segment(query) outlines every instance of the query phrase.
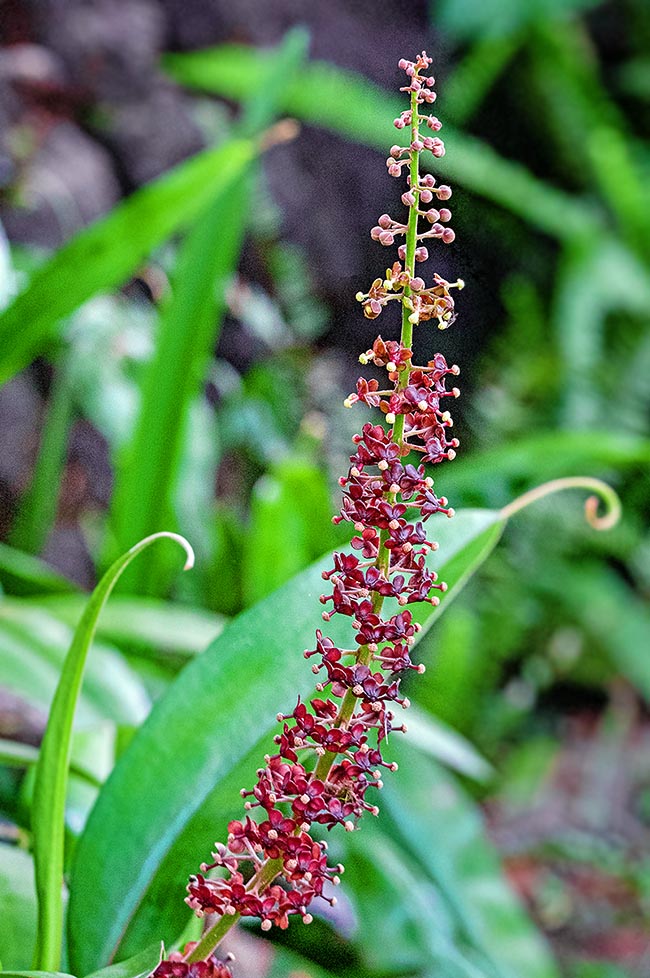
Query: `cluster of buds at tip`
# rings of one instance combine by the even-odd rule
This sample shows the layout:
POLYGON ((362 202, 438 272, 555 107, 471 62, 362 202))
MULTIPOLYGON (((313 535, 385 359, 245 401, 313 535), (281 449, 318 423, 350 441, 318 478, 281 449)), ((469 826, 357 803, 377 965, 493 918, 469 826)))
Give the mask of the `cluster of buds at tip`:
POLYGON ((460 372, 438 352, 423 366, 414 365, 410 339, 415 324, 432 320, 445 329, 455 318, 452 290, 463 286, 435 275, 429 287, 414 271, 415 261, 428 257, 422 238, 451 241, 454 233, 444 226, 452 215, 446 208, 421 210, 421 205, 450 197, 449 187, 435 185, 434 177, 419 178, 418 155, 427 149, 439 157, 445 149, 438 137, 419 138, 421 123, 436 132, 441 126, 436 118, 419 114, 419 105, 434 102, 433 79, 424 75, 431 61, 423 52, 414 62, 402 60, 412 104, 394 123, 399 129, 410 126, 411 144, 391 149, 390 168, 408 168, 408 187, 403 199, 411 214, 405 224, 383 215, 371 235, 385 246, 405 234, 399 260, 366 292, 357 295, 368 318, 375 318, 389 302, 397 300, 402 314, 401 340, 377 340, 359 359, 385 372, 386 382, 361 377, 345 406, 360 402, 383 413, 383 424, 366 423, 355 437, 348 473, 340 479, 342 506, 334 522, 347 522, 354 528, 350 552, 335 552, 332 566, 322 574, 328 586, 321 599, 325 624, 338 614, 351 621, 349 640, 341 646, 318 628, 314 648, 304 651, 317 678, 316 695, 309 704, 299 699, 291 713, 277 715, 281 728, 275 739, 276 753, 266 756, 253 789, 243 789, 245 816, 230 823, 226 842, 216 844, 211 857, 189 881, 187 903, 199 916, 258 917, 264 930, 287 927, 291 915, 311 922, 310 906, 316 898, 332 904, 343 866, 329 864, 327 843, 320 836, 337 826, 352 832, 363 813, 379 813, 372 794, 382 787, 383 772, 398 766, 384 755, 390 732, 405 731, 396 714, 410 705, 399 686, 405 673, 424 673, 424 666, 411 659, 420 627, 411 609, 418 603, 437 605, 446 587, 427 561, 437 544, 428 539, 425 526, 433 515, 454 516, 445 496, 438 496, 425 466, 454 458, 458 440, 449 436, 453 421, 445 404, 460 393, 447 383, 460 372), (417 232, 419 217, 427 229, 417 232))

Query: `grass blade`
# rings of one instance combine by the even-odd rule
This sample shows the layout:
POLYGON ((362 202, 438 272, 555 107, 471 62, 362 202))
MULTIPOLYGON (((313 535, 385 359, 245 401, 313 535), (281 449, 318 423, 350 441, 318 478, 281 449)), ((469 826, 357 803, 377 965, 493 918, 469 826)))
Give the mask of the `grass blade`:
POLYGON ((69 432, 73 417, 72 385, 65 362, 61 360, 57 368, 49 401, 36 464, 29 489, 22 499, 10 536, 10 544, 24 551, 36 554, 42 550, 55 518, 62 474, 65 465, 69 432))
POLYGON ((201 153, 136 192, 108 215, 77 235, 34 273, 25 289, 0 316, 0 383, 4 381, 26 365, 51 342, 61 321, 92 296, 120 285, 135 272, 145 257, 170 235, 193 220, 222 188, 238 178, 254 156, 255 148, 251 140, 234 139, 215 149, 201 153))
POLYGON ((35 594, 68 594, 78 591, 78 587, 72 582, 52 569, 47 563, 33 556, 4 543, 0 543, 0 583, 3 589, 9 593, 18 595, 35 594))
POLYGON ((60 964, 62 944, 63 912, 62 888, 64 855, 64 815, 74 713, 81 686, 86 658, 94 636, 99 615, 121 573, 138 554, 153 542, 163 537, 172 537, 184 547, 188 556, 187 567, 193 564, 192 550, 184 539, 168 533, 161 533, 140 541, 110 567, 95 589, 74 635, 52 704, 36 770, 32 816, 38 915, 37 939, 34 966, 41 969, 56 969, 60 964))
MULTIPOLYGON (((249 165, 222 187, 188 233, 180 252, 170 300, 163 308, 155 352, 147 368, 142 389, 141 407, 132 441, 118 466, 112 516, 115 549, 119 552, 131 541, 175 523, 173 499, 190 406, 201 390, 218 336, 225 307, 225 290, 237 266, 248 218, 248 204, 255 189, 256 173, 249 165)), ((302 31, 290 33, 280 49, 270 56, 269 70, 252 91, 239 130, 248 137, 272 123, 285 91, 304 57, 306 40, 302 31)), ((158 554, 150 553, 128 575, 128 588, 139 593, 160 594, 166 590, 168 573, 158 554)))

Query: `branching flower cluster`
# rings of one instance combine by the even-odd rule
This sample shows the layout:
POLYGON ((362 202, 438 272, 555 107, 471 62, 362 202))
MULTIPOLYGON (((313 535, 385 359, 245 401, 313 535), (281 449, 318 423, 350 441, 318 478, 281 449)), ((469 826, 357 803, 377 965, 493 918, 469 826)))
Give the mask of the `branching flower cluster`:
POLYGON ((387 163, 391 176, 406 174, 407 189, 401 198, 409 213, 406 222, 382 215, 370 235, 384 246, 398 244, 398 260, 358 298, 368 319, 376 318, 391 301, 402 306, 401 340, 377 340, 359 359, 380 369, 386 382, 361 377, 345 403, 348 407, 359 401, 384 413, 384 424, 367 423, 355 438, 348 474, 341 479, 342 507, 334 522, 347 521, 355 528, 350 551, 333 554, 333 567, 322 574, 329 587, 321 597, 325 624, 336 614, 351 619, 350 642, 343 648, 318 629, 314 648, 304 651, 318 680, 312 703, 298 702, 290 714, 281 714, 275 754, 267 756, 252 790, 244 790, 246 816, 229 824, 226 844, 217 844, 211 858, 189 882, 187 903, 199 916, 218 915, 201 940, 158 967, 157 978, 227 978, 229 967, 211 955, 221 938, 239 917, 260 917, 262 929, 286 928, 292 914, 311 922, 310 906, 317 897, 331 903, 343 866, 328 864, 327 843, 315 837, 314 828, 354 830, 363 812, 379 813, 372 795, 382 784, 382 771, 398 767, 383 755, 390 732, 405 730, 395 711, 409 706, 399 687, 403 674, 425 670, 410 657, 419 627, 409 606, 422 601, 436 606, 446 586, 427 565, 427 554, 438 546, 427 538, 425 525, 433 514, 454 515, 445 496, 438 496, 424 466, 453 458, 459 441, 449 436, 453 421, 445 404, 460 393, 447 382, 460 372, 439 353, 421 367, 413 364, 412 335, 415 324, 432 320, 444 330, 454 319, 453 289, 463 287, 435 275, 430 287, 413 269, 429 256, 423 240, 453 241, 449 209, 429 207, 430 203, 449 200, 452 191, 429 175, 419 176, 419 154, 428 151, 441 158, 445 148, 439 136, 420 136, 420 126, 438 133, 441 122, 420 110, 434 101, 433 78, 425 75, 432 60, 423 52, 414 62, 403 60, 398 64, 406 73, 410 108, 394 120, 397 130, 410 129, 409 145, 392 147, 387 163), (387 599, 393 603, 388 614, 383 609, 387 599))

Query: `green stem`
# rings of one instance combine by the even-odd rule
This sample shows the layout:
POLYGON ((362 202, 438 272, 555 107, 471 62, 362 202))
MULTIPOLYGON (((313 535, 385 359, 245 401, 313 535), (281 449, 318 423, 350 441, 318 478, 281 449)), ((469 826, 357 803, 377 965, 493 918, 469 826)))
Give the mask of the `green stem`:
MULTIPOLYGON (((405 270, 414 276, 419 200, 419 151, 411 150, 410 155, 410 189, 415 197, 415 203, 410 207, 406 236, 405 270)), ((207 930, 197 945, 185 959, 189 963, 201 962, 215 949, 223 938, 240 918, 240 914, 222 915, 212 927, 207 930)), ((247 885, 247 890, 262 893, 282 871, 283 861, 279 858, 266 860, 247 885)), ((401 343, 408 348, 412 347, 413 325, 409 320, 412 310, 406 300, 411 294, 410 286, 403 289, 402 310, 401 343)), ((354 715, 357 699, 352 690, 348 690, 343 698, 335 724, 339 727, 346 727, 354 715)), ((319 757, 312 776, 323 781, 327 779, 337 755, 327 751, 319 757)), ((387 577, 390 569, 390 550, 384 545, 389 534, 382 530, 378 550, 377 565, 387 577)), ((411 94, 411 142, 418 138, 417 92, 411 94)), ((402 448, 404 436, 404 415, 397 415, 393 430, 393 440, 402 448)), ((356 662, 367 665, 371 662, 372 654, 367 645, 360 647, 356 662)), ((402 390, 409 384, 410 366, 399 373, 398 389, 402 390)), ((373 597, 373 612, 380 614, 384 601, 384 597, 376 593, 373 597)), ((388 493, 387 498, 394 502, 393 494, 388 493)))

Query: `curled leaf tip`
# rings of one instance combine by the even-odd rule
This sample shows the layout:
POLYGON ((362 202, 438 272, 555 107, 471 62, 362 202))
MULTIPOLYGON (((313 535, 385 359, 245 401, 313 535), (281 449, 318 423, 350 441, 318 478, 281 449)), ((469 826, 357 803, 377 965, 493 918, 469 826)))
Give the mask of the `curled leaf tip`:
POLYGON ((178 543, 184 549, 186 556, 186 560, 182 570, 186 571, 192 569, 195 563, 195 554, 193 548, 186 538, 179 534, 169 531, 160 531, 145 538, 131 548, 131 552, 135 551, 139 551, 155 540, 162 538, 168 538, 178 543))
POLYGON ((566 489, 592 489, 596 495, 590 495, 585 502, 585 517, 588 524, 593 528, 599 531, 609 530, 618 523, 622 510, 620 499, 614 489, 602 480, 596 478, 579 476, 554 479, 541 485, 520 496, 501 510, 501 517, 506 519, 540 499, 566 489), (605 505, 604 515, 598 515, 598 509, 601 502, 605 505))

